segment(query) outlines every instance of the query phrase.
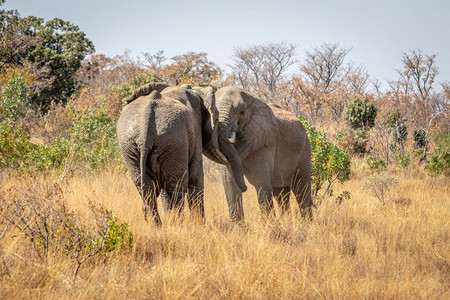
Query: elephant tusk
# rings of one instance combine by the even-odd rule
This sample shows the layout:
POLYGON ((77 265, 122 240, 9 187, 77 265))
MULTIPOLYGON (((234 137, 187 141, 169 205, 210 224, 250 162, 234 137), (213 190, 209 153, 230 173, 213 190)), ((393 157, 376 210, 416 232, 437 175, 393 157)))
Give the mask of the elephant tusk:
POLYGON ((229 143, 234 144, 236 140, 236 132, 233 131, 228 139, 227 139, 229 143))

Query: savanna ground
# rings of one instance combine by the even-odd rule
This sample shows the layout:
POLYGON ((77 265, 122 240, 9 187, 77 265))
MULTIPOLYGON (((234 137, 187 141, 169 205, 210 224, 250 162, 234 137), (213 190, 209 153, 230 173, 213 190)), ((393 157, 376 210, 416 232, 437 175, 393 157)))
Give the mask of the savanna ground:
POLYGON ((347 190, 351 197, 326 197, 318 204, 312 222, 300 219, 297 206, 289 216, 264 221, 259 214, 255 192, 250 190, 244 195, 245 224, 232 226, 229 221, 225 197, 220 180, 211 174, 207 178, 205 193, 206 219, 205 225, 186 216, 183 220, 175 220, 162 212, 163 225, 160 229, 144 221, 139 195, 125 171, 113 169, 96 174, 77 176, 64 180, 49 174, 32 178, 7 176, 1 178, 2 211, 6 209, 6 203, 17 198, 33 196, 36 201, 45 201, 53 196, 66 203, 67 211, 79 217, 80 224, 94 224, 94 215, 89 203, 99 204, 113 212, 120 222, 126 222, 134 238, 131 249, 109 252, 100 251, 79 265, 78 274, 73 274, 78 264, 72 255, 52 249, 45 260, 39 258, 31 240, 15 227, 9 227, 0 241, 0 295, 2 299, 21 298, 99 298, 103 299, 146 298, 242 298, 246 299, 277 298, 367 298, 409 299, 415 298, 450 299, 450 203, 448 178, 428 176, 420 167, 414 167, 401 171, 392 168, 384 173, 373 174, 366 169, 361 161, 353 159, 351 180, 335 187, 335 196, 347 190), (370 193, 376 181, 368 179, 374 176, 395 183, 385 189, 384 201, 370 193))

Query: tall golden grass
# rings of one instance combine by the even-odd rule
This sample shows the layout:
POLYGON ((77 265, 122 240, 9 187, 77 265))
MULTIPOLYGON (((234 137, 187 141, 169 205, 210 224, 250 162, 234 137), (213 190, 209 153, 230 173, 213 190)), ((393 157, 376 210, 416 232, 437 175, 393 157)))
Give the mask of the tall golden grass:
MULTIPOLYGON (((359 162, 354 165, 351 180, 335 188, 335 196, 344 191, 350 192, 350 199, 336 201, 336 197, 325 197, 314 212, 314 221, 302 220, 292 198, 291 204, 294 208, 289 216, 266 221, 260 217, 255 192, 249 191, 244 195, 245 224, 234 226, 230 224, 224 195, 220 180, 208 180, 205 189, 206 220, 204 224, 186 217, 181 220, 174 220, 164 213, 159 204, 163 225, 160 229, 144 221, 139 196, 127 174, 119 170, 109 170, 96 175, 78 176, 59 184, 69 208, 79 214, 86 223, 92 222, 92 214, 87 206, 89 202, 99 203, 113 211, 120 221, 127 222, 136 239, 132 250, 106 256, 95 256, 81 267, 77 277, 73 277, 74 261, 63 255, 52 256, 46 265, 35 260, 28 240, 16 230, 9 230, 0 242, 0 249, 5 265, 0 263, 0 298, 80 298, 115 299, 138 298, 242 298, 246 299, 277 298, 289 299, 294 298, 375 298, 404 299, 419 298, 450 299, 450 199, 448 178, 440 177, 429 177, 417 167, 406 171, 389 170, 389 175, 398 182, 390 188, 385 204, 369 193, 367 183, 370 174, 359 162)), ((3 177, 2 182, 2 195, 7 198, 12 187, 26 189, 31 181, 25 178, 3 177)), ((58 181, 56 176, 47 175, 32 179, 42 187, 58 181)))

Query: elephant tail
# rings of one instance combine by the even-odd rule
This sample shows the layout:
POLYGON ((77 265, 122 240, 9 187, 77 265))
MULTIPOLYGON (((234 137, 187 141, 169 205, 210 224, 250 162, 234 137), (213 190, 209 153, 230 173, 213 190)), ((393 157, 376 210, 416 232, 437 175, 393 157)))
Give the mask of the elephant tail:
MULTIPOLYGON (((158 181, 158 173, 157 167, 155 163, 151 162, 149 167, 147 163, 148 157, 153 149, 156 138, 156 130, 155 109, 156 101, 150 101, 146 106, 142 121, 142 130, 141 134, 142 138, 142 143, 140 151, 140 169, 141 185, 142 191, 146 191, 151 190, 157 187, 158 181)), ((159 95, 158 99, 160 96, 158 92, 155 92, 159 95)))
POLYGON ((139 97, 148 95, 152 93, 152 91, 156 91, 161 92, 166 88, 170 86, 170 85, 165 83, 159 82, 154 82, 145 85, 141 87, 134 91, 134 93, 127 99, 126 104, 130 103, 139 97))

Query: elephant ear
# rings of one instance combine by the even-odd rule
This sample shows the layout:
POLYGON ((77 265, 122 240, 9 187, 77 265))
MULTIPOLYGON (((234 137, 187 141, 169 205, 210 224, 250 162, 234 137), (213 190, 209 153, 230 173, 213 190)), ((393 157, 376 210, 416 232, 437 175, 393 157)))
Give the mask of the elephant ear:
POLYGON ((136 99, 142 96, 145 96, 150 94, 154 91, 162 92, 165 88, 169 87, 170 85, 165 83, 159 82, 154 82, 145 85, 139 88, 127 99, 126 104, 130 103, 136 99))
POLYGON ((237 133, 235 148, 243 160, 247 155, 264 147, 270 147, 276 144, 278 133, 278 128, 276 123, 276 119, 270 107, 265 103, 259 99, 243 91, 240 94, 246 106, 245 110, 241 114, 239 121, 240 122, 239 127, 240 129, 237 133))
POLYGON ((219 113, 216 106, 215 93, 213 87, 193 87, 193 90, 198 93, 202 101, 202 132, 203 154, 210 159, 216 162, 222 164, 228 164, 228 161, 224 154, 220 151, 218 141, 218 119, 219 113))
POLYGON ((200 96, 205 107, 210 113, 214 113, 213 108, 215 108, 215 95, 214 91, 212 87, 193 87, 192 89, 197 92, 200 96))

